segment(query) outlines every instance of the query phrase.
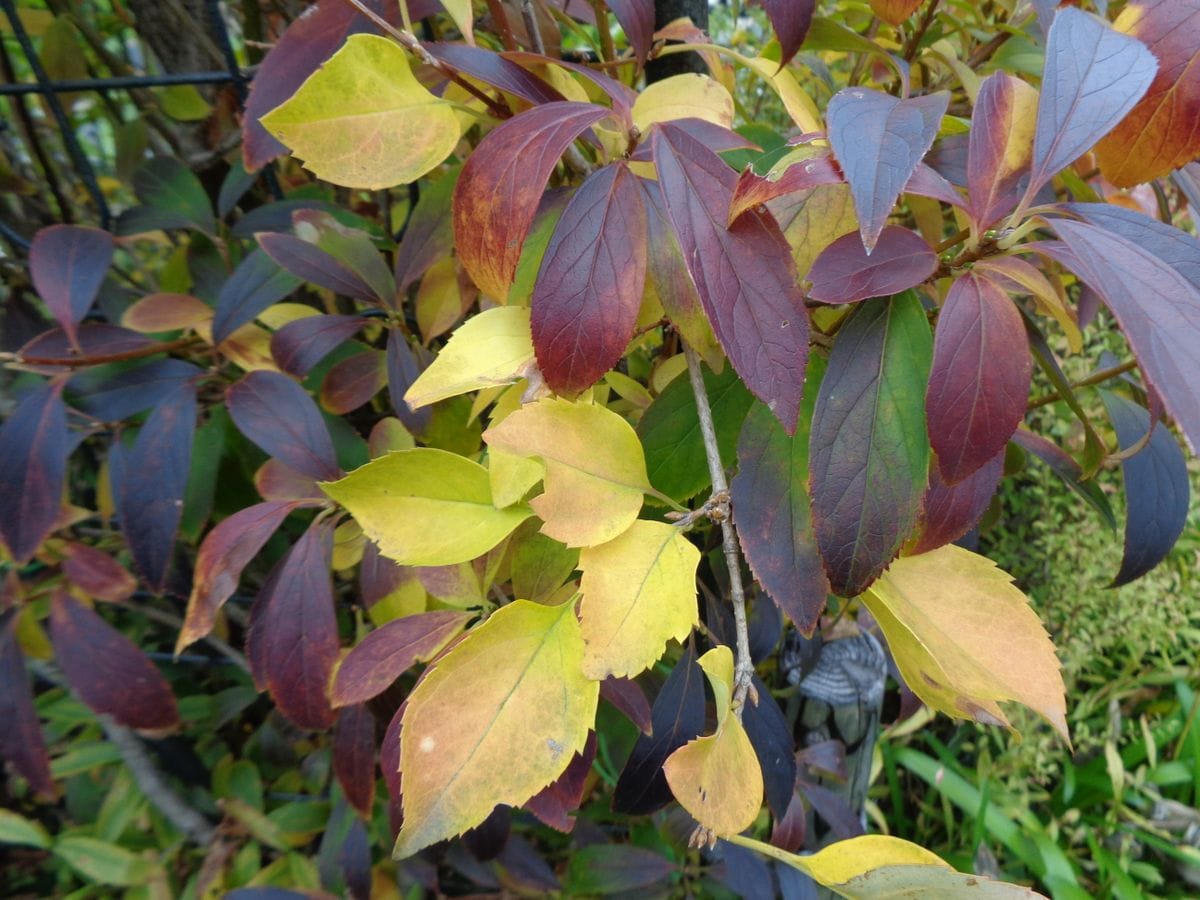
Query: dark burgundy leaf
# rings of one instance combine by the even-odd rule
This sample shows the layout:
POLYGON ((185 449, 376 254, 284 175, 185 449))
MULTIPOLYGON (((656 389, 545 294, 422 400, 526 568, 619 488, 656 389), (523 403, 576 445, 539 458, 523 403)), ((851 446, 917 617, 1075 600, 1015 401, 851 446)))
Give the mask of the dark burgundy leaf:
POLYGON ((256 681, 265 684, 282 713, 299 727, 314 730, 326 729, 334 723, 334 712, 328 699, 328 685, 339 651, 331 568, 334 521, 327 519, 315 521, 277 565, 260 592, 252 609, 246 648, 256 681))
MULTIPOLYGON (((379 751, 379 763, 389 794, 390 799, 399 815, 401 797, 400 760, 400 740, 403 718, 407 703, 403 703, 395 712, 385 732, 379 751)), ((394 830, 399 831, 398 822, 394 822, 394 830)))
POLYGON ((56 660, 71 687, 85 704, 95 712, 109 715, 127 727, 150 732, 166 732, 179 723, 176 701, 166 680, 141 649, 92 610, 62 591, 57 591, 53 596, 50 615, 50 629, 56 660))
POLYGON ((1013 443, 1040 459, 1073 490, 1096 509, 1111 529, 1116 529, 1116 519, 1106 495, 1094 480, 1082 480, 1082 468, 1076 460, 1048 439, 1019 427, 1011 439, 1013 443))
POLYGON ((271 202, 245 212, 231 228, 232 235, 247 240, 254 239, 259 232, 272 232, 291 233, 293 226, 293 217, 295 213, 306 210, 334 211, 336 207, 325 201, 314 199, 297 199, 271 202))
POLYGON ((592 385, 620 360, 634 334, 643 293, 647 266, 647 220, 640 189, 624 162, 604 167, 588 177, 572 197, 556 225, 544 255, 531 298, 531 324, 534 349, 545 381, 556 392, 574 396, 592 385))
POLYGON ((455 246, 461 262, 477 286, 487 295, 501 302, 506 299, 517 268, 525 238, 533 222, 548 179, 562 154, 583 131, 609 114, 609 109, 588 103, 556 102, 538 106, 505 122, 487 134, 465 164, 455 188, 453 206, 455 246))
POLYGON ((1069 253, 1065 257, 1049 243, 1041 245, 1101 295, 1128 338, 1150 388, 1157 390, 1193 448, 1200 447, 1200 393, 1195 388, 1195 373, 1200 371, 1200 287, 1183 274, 1191 261, 1179 253, 1179 245, 1164 245, 1159 239, 1146 244, 1087 223, 1055 218, 1051 223, 1069 253), (1161 246, 1166 258, 1157 256, 1161 246))
POLYGON ((625 33, 629 46, 633 50, 639 66, 644 66, 653 42, 655 12, 653 0, 607 0, 606 4, 613 13, 625 33))
POLYGON ((647 814, 665 806, 673 798, 661 767, 671 753, 702 733, 705 723, 704 672, 697 664, 695 650, 689 646, 662 687, 652 707, 652 736, 640 735, 615 786, 612 803, 614 811, 636 815, 647 814))
POLYGON ((766 802, 773 815, 778 819, 785 815, 793 794, 797 770, 791 728, 778 704, 765 684, 755 676, 754 687, 759 697, 758 704, 748 703, 743 707, 743 724, 758 759, 763 777, 766 802))
POLYGON ((932 144, 949 101, 949 94, 944 92, 902 100, 874 90, 858 87, 841 90, 831 99, 827 111, 829 141, 852 191, 864 247, 871 253, 896 201, 932 144))
POLYGON ((484 862, 492 861, 502 851, 508 840, 511 830, 511 808, 502 805, 494 808, 485 821, 462 834, 462 844, 477 861, 484 862))
POLYGON ((779 42, 781 51, 780 68, 786 66, 800 49, 808 32, 815 10, 815 0, 761 0, 779 42))
MULTIPOLYGON (((246 103, 243 130, 243 151, 245 168, 251 171, 259 169, 271 160, 288 151, 259 123, 261 117, 290 98, 305 80, 338 50, 349 35, 357 33, 379 33, 378 27, 343 0, 319 0, 303 12, 282 34, 259 66, 246 103)), ((398 4, 392 0, 366 0, 366 5, 394 25, 398 23, 398 4)), ((413 20, 420 17, 410 8, 413 20)))
POLYGON ((794 436, 790 438, 764 406, 756 405, 746 417, 738 444, 738 472, 730 485, 739 541, 756 580, 798 630, 811 635, 826 604, 829 586, 817 549, 808 491, 809 423, 813 401, 809 399, 794 436))
POLYGON ((1116 587, 1129 583, 1150 571, 1167 556, 1186 525, 1189 507, 1189 478, 1185 456, 1167 427, 1153 421, 1146 409, 1121 395, 1101 388, 1100 394, 1117 435, 1121 449, 1126 450, 1141 441, 1152 426, 1154 430, 1145 446, 1122 463, 1127 504, 1123 557, 1120 569, 1111 586, 1116 587))
POLYGON ((21 565, 30 559, 45 537, 51 532, 59 514, 68 458, 71 446, 66 423, 66 408, 62 400, 62 383, 47 382, 30 390, 0 428, 0 533, 14 561, 21 565))
POLYGON ((938 258, 925 241, 916 233, 900 226, 887 226, 883 230, 871 255, 867 255, 858 232, 852 232, 835 240, 816 257, 807 277, 811 281, 810 298, 829 303, 849 303, 873 297, 887 296, 916 286, 931 276, 938 267, 938 258))
POLYGON ((809 803, 829 826, 837 839, 842 840, 853 838, 865 833, 858 813, 852 809, 844 796, 818 784, 801 777, 798 781, 799 789, 809 803))
POLYGON ((280 267, 300 279, 338 294, 369 302, 376 301, 375 291, 361 277, 326 251, 312 243, 290 234, 278 233, 261 233, 255 237, 262 251, 280 267))
POLYGON ((69 387, 73 394, 72 405, 102 421, 117 422, 159 404, 176 391, 182 383, 192 380, 204 373, 199 367, 179 359, 166 358, 153 360, 135 368, 116 371, 100 368, 88 369, 70 378, 69 387))
POLYGON ((564 100, 563 95, 543 80, 511 60, 485 48, 458 43, 429 42, 424 45, 433 56, 448 64, 458 71, 535 105, 564 100))
POLYGON ((433 411, 428 406, 414 411, 403 398, 405 393, 420 374, 424 366, 399 329, 391 329, 388 334, 386 363, 387 367, 389 396, 396 415, 410 432, 420 435, 428 425, 433 411))
POLYGON ((55 319, 71 337, 93 303, 105 278, 113 255, 114 243, 111 234, 94 228, 68 225, 56 225, 39 230, 34 237, 29 253, 29 273, 35 288, 55 319))
POLYGON ((53 799, 57 793, 50 769, 48 751, 33 701, 23 655, 17 640, 16 631, 20 610, 8 610, 0 614, 0 722, 5 723, 0 730, 0 756, 7 760, 15 772, 29 782, 31 788, 46 799, 53 799))
POLYGON ((45 332, 19 349, 16 354, 20 360, 36 365, 51 365, 37 361, 43 359, 61 360, 73 357, 78 353, 88 356, 102 356, 140 350, 154 343, 151 338, 128 329, 107 324, 88 322, 77 327, 74 345, 64 330, 58 328, 45 332))
POLYGON ((304 377, 320 360, 366 325, 366 319, 353 315, 320 315, 305 317, 285 324, 271 336, 271 354, 282 370, 298 377, 304 377))
POLYGON ((546 825, 563 833, 572 832, 576 818, 570 814, 579 808, 597 750, 596 732, 590 731, 583 750, 575 754, 561 776, 529 800, 523 807, 546 825))
POLYGON ((803 848, 807 834, 807 812, 801 796, 793 789, 787 809, 783 816, 775 818, 769 840, 772 845, 788 852, 795 853, 803 848))
POLYGON ((291 294, 301 283, 300 279, 281 268, 263 250, 255 250, 244 258, 221 288, 217 301, 212 327, 213 340, 219 344, 238 328, 251 321, 267 308, 291 294))
POLYGON ((62 546, 63 557, 62 570, 67 579, 94 599, 110 602, 119 602, 127 599, 136 589, 137 583, 133 576, 115 559, 107 553, 89 545, 72 541, 62 546))
MULTIPOLYGON (((522 65, 540 69, 547 67, 564 68, 569 70, 590 82, 609 97, 612 102, 612 112, 620 121, 622 128, 627 129, 632 125, 631 113, 632 107, 638 96, 634 90, 623 83, 589 66, 567 60, 560 57, 524 51, 506 51, 501 54, 504 58, 522 65)), ((586 15, 592 12, 591 7, 580 4, 575 8, 586 15)), ((594 138, 590 133, 584 138, 594 143, 594 138)))
POLYGON ((340 360, 328 369, 320 390, 320 399, 322 407, 336 415, 343 415, 367 403, 388 383, 387 353, 371 349, 357 353, 340 360))
MULTIPOLYGON (((714 152, 721 153, 728 151, 742 149, 760 149, 754 142, 727 127, 695 116, 671 120, 671 125, 681 130, 714 152)), ((653 160, 653 150, 652 141, 643 139, 629 156, 629 160, 648 162, 653 160)), ((818 169, 812 173, 802 176, 801 180, 822 177, 818 169)), ((736 219, 737 215, 730 213, 730 220, 736 219)), ((840 181, 840 174, 836 180, 840 181)))
POLYGON ((1073 7, 1065 7, 1058 12, 1049 31, 1034 141, 1031 181, 1027 195, 1049 181, 1052 176, 1088 151, 1123 119, 1148 89, 1158 69, 1156 58, 1141 41, 1116 31, 1101 19, 1073 7))
POLYGON ((720 840, 712 855, 719 860, 713 871, 713 877, 728 888, 740 900, 775 900, 775 892, 768 863, 764 857, 754 851, 720 840))
POLYGON ((600 696, 621 712, 645 735, 651 735, 653 730, 650 705, 643 690, 636 681, 624 678, 609 677, 600 683, 600 696))
POLYGON ((296 501, 274 501, 250 506, 240 510, 222 521, 205 536, 196 558, 193 586, 184 622, 175 648, 177 654, 195 641, 211 632, 217 611, 235 591, 243 569, 258 553, 290 512, 302 505, 296 501))
POLYGON ((956 484, 948 485, 943 481, 938 466, 932 466, 929 475, 929 483, 922 506, 920 536, 911 553, 916 554, 928 552, 963 537, 978 523, 991 502, 1003 473, 1005 452, 1002 448, 990 461, 956 484))
POLYGON ((513 833, 509 838, 497 861, 503 870, 501 876, 502 881, 506 886, 515 887, 522 896, 543 896, 560 892, 562 887, 553 870, 536 848, 518 833, 513 833))
POLYGON ((571 853, 566 879, 569 892, 578 895, 610 894, 645 891, 670 877, 676 870, 675 864, 657 853, 628 844, 592 844, 571 853))
POLYGON ((295 381, 279 373, 262 370, 250 373, 226 391, 228 410, 239 431, 263 450, 296 471, 320 481, 336 480, 340 474, 333 445, 327 428, 313 400, 295 381))
POLYGON ((376 739, 375 718, 365 705, 359 704, 344 708, 339 712, 333 735, 332 754, 334 773, 350 805, 366 820, 370 820, 374 803, 376 779, 375 771, 376 739))
POLYGON ((377 544, 368 540, 365 544, 363 555, 358 574, 360 592, 364 604, 368 609, 407 582, 416 577, 412 569, 401 566, 389 559, 380 555, 377 544))
POLYGON ((372 878, 372 861, 371 846, 366 826, 361 819, 353 819, 349 827, 338 855, 339 866, 344 876, 349 896, 353 900, 369 900, 371 894, 372 878))
POLYGON ((937 323, 932 367, 925 404, 930 440, 943 482, 952 485, 968 477, 1000 453, 1024 417, 1032 372, 1032 362, 1022 317, 1002 287, 985 277, 969 271, 952 284, 937 323))
POLYGON ((928 322, 918 297, 910 290, 889 300, 883 299, 862 302, 838 333, 816 403, 810 439, 810 472, 815 531, 831 587, 839 596, 852 597, 862 592, 892 560, 916 524, 926 484, 930 453, 922 401, 927 385, 932 349, 928 322))
POLYGON ((808 353, 808 320, 797 284, 791 251, 773 218, 766 211, 750 210, 728 229, 724 228, 737 177, 719 157, 674 125, 664 124, 657 129, 652 141, 666 210, 687 266, 714 331, 742 380, 776 415, 789 433, 794 432, 803 389, 804 369, 808 353))
POLYGON ((422 276, 434 262, 448 255, 453 247, 452 202, 453 192, 460 170, 456 168, 439 179, 422 187, 420 197, 406 225, 395 254, 394 277, 398 296, 402 297, 410 286, 422 276))
POLYGON ((463 629, 470 618, 469 614, 452 610, 440 610, 391 620, 365 636, 344 658, 337 670, 331 690, 332 705, 336 707, 365 702, 385 690, 404 672, 420 660, 427 660, 463 629))
POLYGON ((183 509, 183 499, 190 473, 192 451, 198 410, 196 386, 185 381, 176 392, 157 406, 140 430, 126 460, 126 468, 116 500, 121 527, 139 572, 155 591, 162 592, 167 579, 183 509))
POLYGON ((825 153, 791 165, 774 179, 759 174, 749 167, 742 171, 738 179, 727 219, 732 223, 748 210, 781 196, 808 190, 818 186, 843 183, 842 177, 830 156, 825 153))

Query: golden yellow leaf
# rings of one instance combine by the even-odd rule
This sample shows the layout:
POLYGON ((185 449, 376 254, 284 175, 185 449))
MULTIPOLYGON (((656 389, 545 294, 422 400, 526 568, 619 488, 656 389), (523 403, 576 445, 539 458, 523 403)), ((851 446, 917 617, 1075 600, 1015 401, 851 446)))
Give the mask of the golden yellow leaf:
POLYGON ((534 358, 529 309, 524 307, 503 306, 490 309, 472 317, 456 330, 434 361, 409 388, 403 399, 414 409, 474 390, 512 384, 521 378, 534 358))
POLYGON ((396 858, 405 858, 436 842, 454 836, 482 822, 499 803, 519 807, 562 773, 575 753, 582 750, 596 711, 599 685, 580 672, 584 644, 571 600, 554 608, 519 599, 502 608, 469 634, 428 671, 409 697, 401 731, 400 768, 404 822, 393 852, 396 858))
POLYGON ((352 513, 367 537, 379 545, 380 553, 404 565, 425 566, 449 565, 475 559, 494 547, 532 513, 526 505, 498 509, 493 505, 487 470, 476 463, 452 453, 431 448, 419 448, 387 454, 360 467, 339 480, 320 484, 324 492, 352 513))
POLYGON ((473 26, 473 10, 471 0, 442 0, 442 6, 458 28, 467 44, 474 45, 473 26))
POLYGON ((1065 690, 1054 647, 1025 596, 991 560, 951 544, 925 554, 898 558, 862 597, 882 628, 899 669, 912 690, 930 706, 952 716, 1011 727, 998 702, 1020 702, 1045 717, 1064 738, 1069 739, 1066 717, 1065 690))
POLYGON ((633 428, 618 415, 602 406, 548 397, 517 410, 483 434, 490 447, 521 456, 540 458, 545 466, 544 493, 530 501, 534 511, 544 521, 543 533, 572 547, 593 546, 612 540, 633 524, 641 507, 644 493, 655 493, 649 483, 642 447, 633 428))
POLYGON ((458 279, 457 263, 452 256, 446 256, 432 265, 422 279, 416 295, 415 310, 418 327, 423 342, 427 344, 451 328, 464 312, 463 298, 458 279))
POLYGON ((649 85, 638 95, 632 110, 633 123, 644 135, 652 124, 684 118, 697 118, 732 129, 734 106, 732 96, 720 83, 705 75, 690 73, 673 76, 649 85))
POLYGON ((792 250, 798 273, 801 278, 807 275, 818 255, 836 239, 858 229, 858 223, 850 190, 848 185, 824 185, 783 199, 776 214, 777 219, 792 250))
POLYGON ((290 149, 318 178, 352 188, 379 189, 414 181, 441 163, 454 149, 462 132, 452 106, 428 91, 413 75, 404 49, 390 39, 368 34, 356 34, 300 86, 291 98, 262 117, 262 125, 290 149))
POLYGON ((668 640, 684 641, 698 620, 695 577, 701 554, 675 526, 640 519, 614 540, 581 551, 579 563, 582 574, 581 627, 586 646, 582 670, 587 676, 599 680, 609 677, 633 677, 660 659, 668 640))

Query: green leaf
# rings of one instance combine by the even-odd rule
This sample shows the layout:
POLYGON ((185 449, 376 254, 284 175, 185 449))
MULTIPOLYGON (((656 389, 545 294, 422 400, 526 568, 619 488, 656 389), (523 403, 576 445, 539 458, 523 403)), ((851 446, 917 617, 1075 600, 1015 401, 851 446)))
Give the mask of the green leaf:
POLYGON ((474 559, 492 549, 533 512, 522 504, 498 510, 492 503, 488 472, 480 465, 452 453, 427 447, 390 453, 359 468, 337 481, 320 484, 326 494, 349 510, 368 537, 378 545, 382 554, 404 565, 425 566, 449 565, 474 559))
POLYGON ((142 882, 147 873, 148 863, 128 850, 111 843, 80 835, 64 835, 54 844, 53 852, 79 873, 95 883, 114 886, 131 886, 142 882))
POLYGON ((26 818, 10 810, 0 809, 0 843, 25 845, 47 850, 51 846, 52 838, 41 824, 26 818))

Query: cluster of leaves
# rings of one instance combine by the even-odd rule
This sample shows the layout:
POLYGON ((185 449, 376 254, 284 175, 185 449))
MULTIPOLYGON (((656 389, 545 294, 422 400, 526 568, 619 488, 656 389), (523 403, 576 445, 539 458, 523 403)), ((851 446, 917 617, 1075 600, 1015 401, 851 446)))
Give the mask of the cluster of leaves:
MULTIPOLYGON (((0 431, 0 534, 8 557, 0 603, 0 706, 9 716, 0 751, 35 794, 58 793, 25 669, 27 656, 116 726, 159 736, 180 724, 176 697, 156 665, 94 603, 154 609, 155 597, 187 597, 175 652, 215 638, 296 729, 332 732, 332 770, 348 805, 369 821, 376 812, 376 757, 385 779, 395 856, 428 884, 431 847, 469 832, 478 847, 514 807, 565 833, 595 786, 611 706, 642 730, 611 790, 616 811, 645 815, 675 800, 696 822, 695 843, 755 849, 850 897, 899 883, 919 891, 965 890, 968 880, 916 845, 865 835, 823 848, 795 819, 824 802, 799 770, 796 728, 751 668, 774 650, 779 628, 750 649, 740 552, 758 588, 757 619, 829 636, 848 609, 885 640, 899 680, 935 711, 1008 726, 1002 703, 1021 702, 1067 737, 1066 699, 1053 648, 1022 593, 987 559, 953 545, 984 516, 1013 452, 1039 457, 1087 501, 1112 517, 1094 474, 1120 463, 1126 490, 1125 556, 1113 583, 1131 582, 1161 562, 1183 529, 1189 504, 1185 459, 1168 419, 1194 447, 1200 440, 1200 243, 1170 221, 1198 183, 1187 168, 1156 184, 1151 216, 1115 189, 1164 177, 1200 152, 1187 110, 1198 100, 1194 3, 1128 4, 1114 23, 1074 7, 998 8, 985 42, 937 4, 872 2, 870 12, 815 16, 814 4, 763 2, 777 39, 755 56, 717 45, 684 19, 657 31, 646 0, 528 19, 519 37, 502 4, 489 4, 495 34, 475 30, 469 4, 320 1, 288 27, 258 70, 245 110, 244 154, 213 199, 183 164, 160 156, 141 165, 115 234, 76 225, 42 229, 28 254, 29 284, 56 325, 9 354, 21 394, 0 431), (1052 321, 1075 349, 1098 297, 1117 319, 1134 357, 1073 385, 1063 374, 1043 330, 1052 321), (787 136, 735 128, 735 67, 770 89, 795 127, 787 136), (262 204, 253 173, 288 151, 317 177, 352 191, 352 211, 316 197, 296 163, 285 164, 290 195, 262 204), (1080 460, 1021 425, 1031 404, 1057 401, 1077 414, 1087 438, 1080 460), (111 276, 165 231, 174 245, 151 290, 120 287, 111 276), (696 51, 710 70, 640 86, 646 59, 696 51), (1039 55, 1040 90, 993 54, 1014 41, 1039 55), (598 35, 600 66, 556 56, 564 32, 598 35), (247 613, 228 603, 260 554, 274 561, 247 613), (1075 391, 1099 383, 1116 444, 1088 416, 1075 391), (461 42, 420 41, 410 22, 430 17, 459 28, 461 42), (419 184, 394 241, 390 188, 419 184), (1035 361, 1056 388, 1053 397, 1029 399, 1035 361), (764 796, 774 823, 770 844, 742 834, 761 822, 764 796), (669 660, 672 673, 651 704, 647 672, 669 660), (606 18, 611 10, 629 45, 618 57, 606 18)), ((267 825, 225 809, 253 833, 267 825)))

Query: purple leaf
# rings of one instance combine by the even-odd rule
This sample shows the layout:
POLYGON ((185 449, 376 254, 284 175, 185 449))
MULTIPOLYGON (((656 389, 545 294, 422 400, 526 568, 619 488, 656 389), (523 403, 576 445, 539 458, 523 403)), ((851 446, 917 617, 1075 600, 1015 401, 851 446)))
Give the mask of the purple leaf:
POLYGON ((761 0, 779 42, 781 51, 780 68, 786 66, 799 50, 810 28, 816 5, 815 0, 761 0))
POLYGON ((864 247, 869 254, 872 250, 896 201, 932 144, 949 101, 949 94, 945 92, 902 100, 880 92, 863 88, 849 88, 838 92, 830 101, 827 111, 829 140, 852 191, 864 247))
POLYGON ((797 768, 794 752, 795 748, 791 728, 778 703, 764 683, 755 676, 753 680, 760 701, 756 704, 748 704, 743 709, 743 725, 758 758, 764 781, 764 792, 768 807, 776 818, 784 816, 790 803, 796 778, 797 768))
POLYGON ((951 486, 972 474, 1000 453, 1024 417, 1032 372, 1032 362, 1022 316, 999 284, 970 271, 953 282, 938 320, 934 344, 933 362, 925 404, 930 439, 942 479, 951 486))
POLYGON ((338 294, 369 302, 376 301, 375 291, 354 272, 318 246, 293 235, 267 232, 256 235, 257 241, 263 252, 280 267, 300 279, 338 294))
POLYGON ((458 71, 535 105, 564 100, 563 95, 543 80, 509 59, 493 51, 480 47, 457 43, 429 42, 424 45, 434 57, 446 63, 458 71))
POLYGON ((254 250, 240 263, 221 288, 217 301, 212 327, 213 341, 219 344, 238 328, 254 319, 259 313, 291 294, 301 283, 300 279, 281 268, 263 250, 254 250))
POLYGON ((1096 142, 1116 126, 1147 91, 1159 67, 1154 56, 1140 40, 1117 32, 1099 18, 1072 7, 1061 8, 1050 27, 1035 131, 1031 180, 1025 195, 1031 196, 1055 174, 1092 148, 1096 142))
POLYGON ((394 275, 398 296, 402 296, 413 283, 420 279, 432 264, 451 253, 454 243, 452 220, 452 197, 460 169, 454 169, 438 180, 422 187, 419 199, 404 230, 395 254, 394 275))
MULTIPOLYGON (((729 128, 694 116, 671 120, 672 126, 678 128, 713 151, 719 153, 739 149, 760 149, 756 144, 729 128)), ((644 139, 637 145, 628 158, 632 161, 641 161, 648 162, 653 160, 653 150, 652 141, 644 139)), ((840 174, 834 179, 840 182, 840 174)), ((651 128, 656 128, 657 124, 652 124, 651 128)))
POLYGON ((655 20, 654 0, 607 0, 607 5, 624 31, 629 45, 634 52, 639 67, 644 66, 652 45, 655 20))
POLYGON ((24 660, 16 633, 21 610, 8 610, 0 614, 0 721, 5 724, 0 730, 0 756, 7 760, 15 772, 27 781, 32 789, 46 799, 53 799, 57 794, 50 768, 48 751, 34 704, 24 660))
POLYGON ((575 824, 575 817, 569 814, 579 808, 597 750, 597 739, 594 731, 589 731, 587 740, 582 750, 574 755, 561 776, 526 802, 523 807, 545 824, 563 833, 571 833, 575 824))
POLYGON ((420 360, 399 329, 391 329, 388 335, 386 357, 389 395, 393 409, 397 416, 409 431, 419 435, 423 432, 430 422, 432 411, 428 406, 414 411, 403 398, 405 393, 429 362, 420 360))
POLYGON ((0 533, 14 561, 22 565, 31 558, 58 519, 70 447, 61 383, 48 382, 31 389, 0 428, 0 533))
POLYGON ((667 215, 677 237, 684 260, 717 338, 747 387, 772 410, 789 434, 795 430, 808 354, 808 319, 797 284, 791 251, 770 213, 752 209, 727 229, 725 224, 737 177, 718 156, 674 125, 662 124, 654 134, 654 154, 667 215))
POLYGON ((949 485, 944 482, 936 465, 931 468, 928 487, 922 505, 920 535, 912 553, 917 554, 928 552, 957 540, 970 531, 979 521, 988 508, 1003 473, 1006 450, 1001 450, 994 458, 955 485, 949 485))
POLYGON ((547 246, 531 299, 531 324, 534 349, 546 383, 557 392, 574 396, 592 385, 619 361, 633 336, 642 299, 647 267, 647 217, 639 185, 622 162, 602 168, 588 177, 572 197, 558 222, 547 246))
POLYGON ((367 403, 388 383, 387 354, 379 350, 369 349, 341 359, 329 368, 322 382, 320 390, 320 401, 323 408, 336 415, 343 415, 367 403))
POLYGON ((329 432, 313 400, 302 387, 285 375, 264 370, 250 373, 226 391, 228 410, 239 431, 265 452, 296 471, 321 481, 336 480, 341 474, 329 432))
POLYGON ((334 774, 346 797, 347 802, 365 819, 370 820, 375 797, 376 775, 375 759, 376 755, 376 730, 374 716, 365 705, 360 704, 343 708, 339 713, 334 728, 332 747, 332 757, 334 774))
POLYGON ((297 377, 303 377, 328 354, 368 324, 365 318, 353 315, 319 315, 305 317, 285 324, 271 336, 271 354, 282 370, 297 377))
POLYGON ((932 351, 930 331, 921 302, 912 290, 893 298, 864 301, 838 332, 816 402, 810 438, 810 474, 815 532, 833 592, 851 598, 864 591, 893 559, 916 524, 926 484, 930 453, 922 401, 926 390, 932 351))
POLYGON ((930 277, 938 267, 938 258, 925 241, 916 233, 900 226, 887 226, 882 230, 872 255, 867 255, 858 232, 851 232, 835 240, 816 257, 807 277, 812 285, 808 295, 813 299, 828 303, 849 303, 873 297, 888 296, 916 286, 930 277))
POLYGON ((1187 523, 1189 507, 1189 478, 1186 460, 1181 449, 1169 430, 1153 421, 1145 408, 1121 395, 1101 388, 1100 395, 1115 429, 1121 449, 1125 451, 1143 439, 1148 429, 1154 428, 1147 444, 1132 456, 1122 461, 1127 506, 1123 557, 1120 569, 1110 586, 1118 587, 1141 577, 1156 566, 1168 555, 1187 523))
POLYGON ((641 687, 633 679, 619 678, 610 676, 600 683, 600 697, 611 704, 630 720, 645 735, 652 734, 651 708, 641 687))
POLYGON ((66 225, 57 225, 39 230, 34 237, 29 253, 29 272, 35 288, 55 319, 63 328, 73 344, 76 326, 88 312, 96 297, 110 265, 114 249, 113 237, 106 232, 94 228, 66 225))
POLYGON ((1096 509, 1110 528, 1116 529, 1116 520, 1106 495, 1093 480, 1082 480, 1083 470, 1076 460, 1048 439, 1019 427, 1012 437, 1012 443, 1035 456, 1048 466, 1069 487, 1096 509))
POLYGON ((925 162, 921 162, 904 187, 903 193, 926 197, 938 200, 946 204, 963 208, 967 205, 965 200, 945 177, 925 162))
POLYGON ((78 354, 93 357, 120 354, 149 347, 155 342, 145 335, 117 326, 101 323, 87 322, 76 328, 75 341, 71 340, 63 329, 56 328, 43 333, 20 348, 17 352, 18 360, 33 365, 48 366, 53 364, 38 361, 42 359, 60 360, 68 359, 78 354))
POLYGON ((126 458, 126 468, 116 498, 121 527, 139 572, 155 591, 162 593, 169 572, 190 471, 193 442, 198 411, 196 387, 190 382, 185 382, 169 397, 156 407, 140 430, 126 458))
POLYGON ((71 378, 69 386, 74 395, 72 405, 102 421, 116 422, 158 405, 177 390, 182 383, 195 379, 205 373, 199 367, 179 359, 167 358, 153 360, 135 368, 119 370, 88 369, 71 378))
POLYGON ((1015 206, 1028 179, 1033 142, 1027 131, 1029 114, 1037 96, 1033 88, 1006 72, 998 71, 985 78, 980 87, 972 115, 967 166, 967 173, 970 201, 969 209, 979 231, 986 229, 1015 206))

